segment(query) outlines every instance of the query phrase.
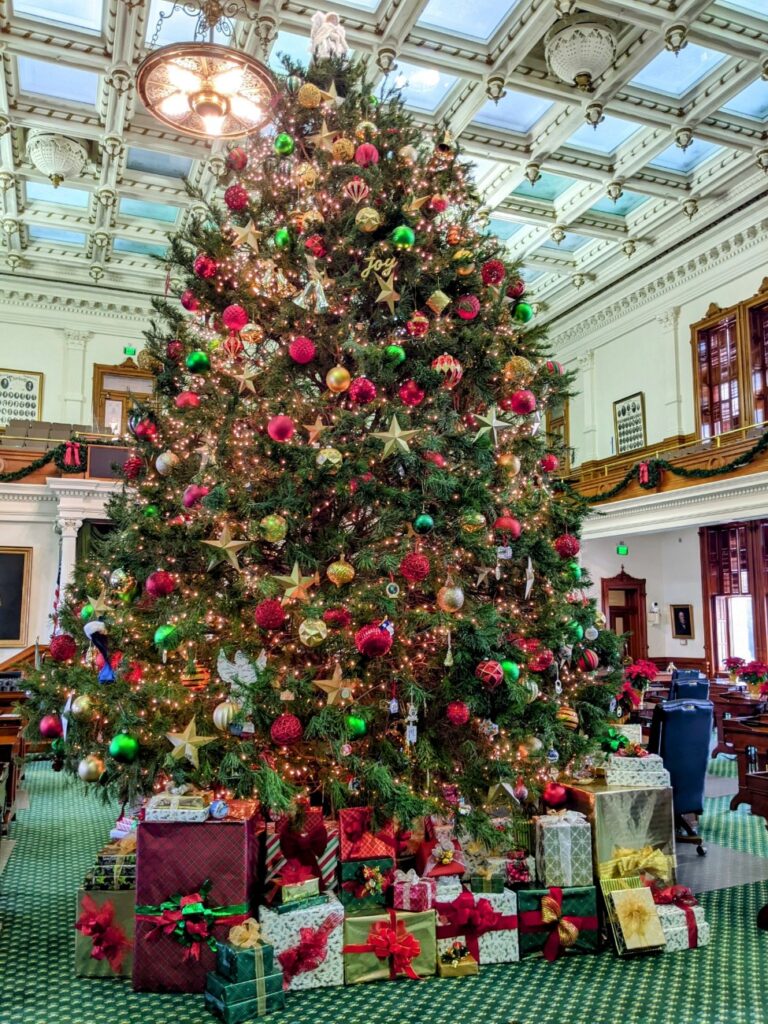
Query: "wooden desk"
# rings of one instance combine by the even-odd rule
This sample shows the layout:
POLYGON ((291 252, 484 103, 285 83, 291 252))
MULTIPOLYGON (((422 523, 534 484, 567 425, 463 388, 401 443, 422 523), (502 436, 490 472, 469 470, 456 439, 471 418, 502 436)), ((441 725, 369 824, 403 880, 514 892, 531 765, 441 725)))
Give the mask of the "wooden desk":
POLYGON ((16 794, 19 778, 21 761, 25 753, 24 740, 21 721, 18 717, 15 721, 0 719, 0 764, 7 766, 7 772, 4 801, 0 803, 0 829, 14 817, 16 794))
POLYGON ((732 754, 737 753, 732 744, 726 737, 725 726, 727 722, 751 718, 764 712, 766 707, 765 699, 753 698, 748 695, 730 691, 724 694, 716 694, 712 696, 714 722, 717 735, 717 742, 711 753, 713 759, 721 753, 726 754, 732 754))
POLYGON ((734 810, 743 803, 751 803, 749 781, 752 775, 768 769, 768 716, 757 716, 750 719, 725 719, 723 723, 723 732, 724 740, 730 753, 735 753, 737 761, 738 790, 730 802, 730 809, 734 810))

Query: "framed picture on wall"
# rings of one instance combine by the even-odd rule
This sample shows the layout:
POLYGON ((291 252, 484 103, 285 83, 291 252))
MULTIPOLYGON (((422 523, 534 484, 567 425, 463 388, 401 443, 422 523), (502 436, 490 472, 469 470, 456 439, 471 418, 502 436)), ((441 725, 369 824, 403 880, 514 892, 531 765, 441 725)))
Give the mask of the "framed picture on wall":
POLYGON ((670 606, 670 612, 673 638, 678 639, 690 640, 695 638, 693 614, 693 609, 691 604, 674 604, 670 606))
POLYGON ((17 370, 0 368, 0 428, 5 428, 11 420, 40 420, 42 415, 43 380, 45 376, 39 372, 17 370))
POLYGON ((32 547, 0 547, 0 647, 25 647, 27 642, 29 601, 32 558, 32 547))
POLYGON ((646 447, 646 433, 644 399, 644 393, 639 392, 613 403, 616 453, 620 455, 646 447))

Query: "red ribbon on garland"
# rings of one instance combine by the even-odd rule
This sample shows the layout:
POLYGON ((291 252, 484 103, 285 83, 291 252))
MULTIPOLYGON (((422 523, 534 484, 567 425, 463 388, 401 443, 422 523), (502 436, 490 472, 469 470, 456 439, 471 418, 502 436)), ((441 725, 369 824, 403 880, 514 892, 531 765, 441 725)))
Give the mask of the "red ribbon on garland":
POLYGON ((64 466, 68 468, 77 468, 81 467, 80 449, 81 447, 78 442, 70 441, 65 442, 64 466))
POLYGON ((674 906, 683 911, 685 915, 688 934, 688 942, 689 948, 696 948, 698 944, 698 925, 693 908, 699 904, 688 886, 676 885, 664 887, 651 884, 650 886, 654 902, 658 905, 665 905, 674 906))
POLYGON ((557 959, 565 948, 573 945, 577 942, 580 931, 585 930, 592 931, 598 928, 598 917, 566 915, 562 913, 563 889, 558 887, 550 887, 547 895, 542 898, 540 911, 525 911, 520 914, 520 931, 525 932, 549 931, 543 950, 544 957, 551 962, 557 959))
POLYGON ((88 895, 84 893, 81 904, 82 912, 75 925, 76 929, 93 939, 91 957, 97 960, 107 960, 112 970, 116 973, 120 971, 125 954, 132 945, 122 930, 114 922, 115 909, 112 901, 106 901, 100 906, 88 895))
POLYGON ((421 954, 421 944, 417 938, 408 931, 404 920, 397 918, 396 910, 388 909, 389 921, 375 921, 369 931, 367 944, 348 944, 343 947, 343 954, 371 953, 381 960, 389 960, 390 979, 395 979, 398 974, 404 974, 413 980, 422 980, 412 967, 412 960, 421 954))
POLYGON ((647 461, 638 463, 638 482, 642 485, 647 485, 649 482, 649 465, 647 461))
POLYGON ((439 919, 448 923, 439 923, 435 932, 438 939, 463 936, 465 944, 473 957, 480 963, 479 938, 488 932, 518 928, 518 919, 516 915, 504 915, 496 911, 489 900, 482 898, 475 900, 475 894, 466 891, 450 903, 436 902, 435 907, 439 919))
POLYGON ((299 974, 316 970, 326 960, 328 939, 332 931, 343 922, 343 914, 331 914, 331 915, 316 928, 306 927, 300 929, 299 935, 300 940, 298 944, 279 953, 277 957, 284 974, 283 988, 287 990, 292 979, 299 974))

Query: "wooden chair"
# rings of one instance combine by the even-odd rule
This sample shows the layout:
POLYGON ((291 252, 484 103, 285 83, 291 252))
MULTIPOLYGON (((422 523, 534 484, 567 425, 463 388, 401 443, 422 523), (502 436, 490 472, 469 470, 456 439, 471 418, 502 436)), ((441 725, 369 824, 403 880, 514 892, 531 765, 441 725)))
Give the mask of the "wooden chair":
MULTIPOLYGON (((751 806, 751 813, 767 819, 765 828, 768 828, 768 771, 758 771, 747 775, 747 787, 748 801, 751 806)), ((765 904, 757 914, 757 926, 768 931, 768 904, 765 904)))

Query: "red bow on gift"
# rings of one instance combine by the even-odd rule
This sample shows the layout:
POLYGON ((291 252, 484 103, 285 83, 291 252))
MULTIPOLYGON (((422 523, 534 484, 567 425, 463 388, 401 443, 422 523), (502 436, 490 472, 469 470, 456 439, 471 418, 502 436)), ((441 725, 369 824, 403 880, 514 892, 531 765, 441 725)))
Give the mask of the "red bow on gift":
POLYGON ((77 442, 69 441, 65 443, 64 466, 70 468, 79 468, 81 465, 80 450, 81 445, 77 442))
POLYGON ((658 905, 669 905, 674 906, 683 911, 685 915, 688 933, 689 948, 696 948, 698 944, 698 924, 693 909, 698 903, 690 888, 682 885, 673 885, 665 887, 652 883, 648 883, 652 893, 654 902, 658 905))
POLYGON ((307 877, 321 877, 321 872, 318 861, 328 845, 328 835, 324 822, 320 820, 305 832, 298 832, 292 826, 290 821, 286 820, 279 828, 279 840, 281 852, 288 862, 296 862, 301 865, 309 866, 312 870, 312 874, 307 877))
POLYGON ((474 958, 480 962, 479 939, 483 934, 493 931, 512 929, 517 928, 517 917, 513 915, 504 915, 496 911, 489 900, 481 898, 476 901, 473 893, 465 891, 451 903, 436 903, 435 908, 441 923, 437 925, 437 939, 464 936, 465 944, 474 958))
POLYGON ((299 932, 300 940, 297 945, 289 948, 278 954, 277 958, 284 972, 283 988, 287 990, 292 979, 299 974, 315 970, 324 962, 327 956, 327 947, 329 936, 335 928, 340 926, 343 920, 343 914, 332 914, 320 925, 314 929, 310 927, 301 928, 299 932))
MULTIPOLYGON (((346 809, 339 815, 343 838, 354 847, 360 843, 367 834, 371 835, 373 839, 393 850, 395 846, 395 838, 390 824, 385 825, 377 832, 373 832, 372 825, 372 812, 370 808, 364 807, 346 809)), ((356 858, 347 856, 347 860, 356 858)))
POLYGON ((577 941, 581 930, 595 931, 598 926, 597 918, 592 916, 586 917, 562 914, 563 889, 558 887, 550 887, 546 896, 542 897, 540 911, 523 911, 520 916, 520 928, 522 932, 549 931, 543 950, 543 955, 550 962, 558 958, 564 949, 574 945, 577 941))
POLYGON ((343 947, 343 953, 371 953, 381 960, 389 960, 390 979, 394 979, 399 974, 403 974, 414 980, 421 980, 412 965, 412 961, 421 954, 421 942, 408 931, 404 920, 398 919, 395 911, 389 909, 389 921, 375 921, 369 931, 367 944, 350 944, 343 947))
POLYGON ((115 907, 109 900, 100 906, 85 893, 81 902, 82 912, 75 925, 76 929, 93 939, 91 957, 98 960, 106 959, 115 973, 120 971, 125 954, 131 948, 131 944, 123 932, 114 922, 115 907))

